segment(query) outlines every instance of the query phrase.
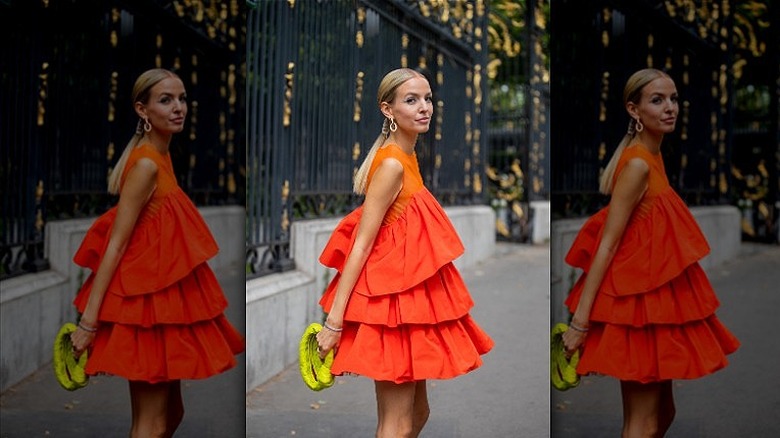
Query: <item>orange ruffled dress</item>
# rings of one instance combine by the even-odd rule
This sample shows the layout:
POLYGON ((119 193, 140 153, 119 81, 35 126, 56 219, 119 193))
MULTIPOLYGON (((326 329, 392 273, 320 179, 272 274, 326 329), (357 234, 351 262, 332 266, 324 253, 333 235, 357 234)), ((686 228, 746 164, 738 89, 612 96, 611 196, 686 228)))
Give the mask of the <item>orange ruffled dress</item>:
MULTIPOLYGON (((158 166, 156 189, 140 214, 121 260, 107 289, 98 316, 99 328, 92 346, 86 370, 89 375, 108 374, 121 376, 130 380, 154 383, 175 380, 205 378, 232 368, 236 363, 235 355, 241 353, 245 346, 243 337, 228 321, 223 313, 227 303, 221 288, 206 261, 218 253, 217 245, 195 206, 177 184, 169 154, 162 155, 149 145, 141 145, 133 150, 127 162, 122 182, 127 173, 140 158, 152 159, 158 166)), ((92 271, 73 302, 80 313, 84 311, 99 264, 105 251, 116 215, 116 206, 97 219, 88 231, 74 258, 75 263, 92 271)))
MULTIPOLYGON (((473 302, 464 283, 452 261, 463 253, 464 248, 453 226, 436 200, 424 186, 415 154, 408 155, 396 145, 387 145, 377 151, 368 175, 369 184, 378 165, 385 159, 391 157, 401 162, 404 169, 402 191, 386 213, 371 252, 351 294, 345 311, 343 331, 332 369, 333 374, 353 373, 377 380, 399 383, 431 379, 448 379, 466 373, 480 366, 482 362, 480 356, 492 349, 493 341, 473 320, 469 314, 473 302)), ((341 273, 356 236, 362 210, 360 206, 343 219, 336 228, 320 257, 321 264, 338 270, 320 301, 325 311, 330 312, 341 273)))
MULTIPOLYGON (((597 293, 590 315, 590 328, 576 372, 582 375, 593 373, 610 375, 619 379, 645 383, 675 379, 694 379, 714 372, 728 365, 726 356, 738 348, 739 342, 722 324, 714 314, 719 304, 711 285, 698 262, 710 249, 695 220, 682 200, 669 185, 664 168, 661 154, 653 154, 637 144, 624 149, 615 172, 616 177, 632 158, 640 158, 650 166, 648 188, 629 220, 618 248, 597 293)), ((601 238, 608 212, 609 205, 590 218, 582 227, 565 259, 568 264, 584 270, 565 302, 573 314, 581 297, 584 281, 601 238)))

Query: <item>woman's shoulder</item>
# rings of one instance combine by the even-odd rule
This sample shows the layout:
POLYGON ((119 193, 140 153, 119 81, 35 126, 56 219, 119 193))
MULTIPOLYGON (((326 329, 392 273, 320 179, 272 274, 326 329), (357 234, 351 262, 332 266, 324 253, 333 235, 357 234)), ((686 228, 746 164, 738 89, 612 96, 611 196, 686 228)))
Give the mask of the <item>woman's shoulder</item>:
POLYGON ((616 174, 630 163, 633 163, 633 167, 643 167, 642 163, 650 167, 655 160, 655 158, 651 152, 647 150, 639 144, 634 144, 625 148, 625 149, 622 153, 618 162, 617 170, 616 174))
POLYGON ((122 177, 123 182, 128 176, 131 170, 137 167, 145 172, 145 174, 156 174, 162 165, 162 157, 158 151, 148 144, 140 144, 133 148, 127 160, 122 177))
POLYGON ((154 146, 148 143, 141 143, 134 147, 131 153, 131 158, 139 159, 142 158, 148 158, 156 162, 162 160, 164 157, 154 146))
POLYGON ((618 178, 624 171, 628 169, 632 175, 643 179, 647 177, 652 161, 652 154, 636 143, 625 148, 621 154, 613 177, 613 184, 617 182, 618 178))
POLYGON ((638 143, 634 143, 633 145, 627 146, 621 155, 621 161, 626 161, 630 160, 634 158, 639 158, 645 161, 652 160, 653 154, 644 147, 638 143))
POLYGON ((375 156, 381 160, 392 157, 397 159, 402 162, 407 162, 415 157, 414 153, 410 154, 406 153, 400 146, 394 143, 389 143, 379 147, 375 156))
POLYGON ((156 163, 157 163, 158 159, 155 155, 156 151, 148 144, 139 144, 132 149, 128 157, 126 165, 126 170, 127 170, 137 163, 140 159, 146 158, 156 163))
POLYGON ((391 143, 382 146, 378 149, 374 157, 371 167, 370 174, 372 174, 381 166, 386 166, 397 169, 400 164, 402 170, 406 168, 411 157, 407 154, 397 145, 391 143))

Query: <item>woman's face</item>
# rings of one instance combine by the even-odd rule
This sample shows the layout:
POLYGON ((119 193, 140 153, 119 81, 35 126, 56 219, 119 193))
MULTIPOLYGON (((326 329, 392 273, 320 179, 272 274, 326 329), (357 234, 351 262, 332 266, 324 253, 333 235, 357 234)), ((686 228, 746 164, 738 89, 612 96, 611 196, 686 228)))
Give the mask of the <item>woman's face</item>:
POLYGON ((427 80, 421 77, 415 77, 406 81, 397 88, 393 102, 386 107, 385 115, 388 115, 394 118, 399 130, 406 131, 412 134, 418 134, 428 132, 433 109, 431 88, 427 80))
POLYGON ((679 110, 677 90, 674 83, 670 78, 664 77, 660 77, 650 82, 642 88, 640 99, 638 103, 628 102, 627 108, 632 117, 639 120, 650 133, 661 134, 671 133, 675 128, 676 121, 679 110))
POLYGON ((187 105, 186 92, 183 84, 181 80, 175 77, 171 77, 163 80, 154 85, 150 90, 149 101, 145 104, 137 103, 137 109, 141 117, 147 117, 154 130, 158 131, 162 134, 170 134, 182 132, 184 125, 184 121, 187 114, 187 105))

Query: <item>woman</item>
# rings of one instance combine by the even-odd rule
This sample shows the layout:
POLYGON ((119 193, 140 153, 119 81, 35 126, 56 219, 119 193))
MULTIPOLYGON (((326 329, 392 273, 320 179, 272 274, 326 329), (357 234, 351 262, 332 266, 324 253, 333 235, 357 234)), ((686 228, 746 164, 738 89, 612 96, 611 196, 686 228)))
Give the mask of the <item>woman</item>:
POLYGON ((118 375, 128 379, 132 406, 131 437, 171 437, 184 415, 180 380, 205 378, 232 368, 237 363, 234 356, 244 350, 244 339, 222 314, 228 303, 206 261, 217 253, 217 245, 194 205, 177 185, 168 150, 172 135, 182 131, 187 111, 185 87, 177 75, 164 69, 152 69, 141 74, 135 84, 132 96, 135 110, 139 118, 136 131, 110 175, 108 191, 119 196, 118 204, 94 222, 74 258, 76 263, 93 271, 73 301, 81 315, 77 330, 71 336, 76 356, 90 349, 86 373, 118 375))
POLYGON ((714 313, 719 304, 710 284, 698 263, 710 250, 691 213, 667 182, 660 150, 664 135, 674 130, 679 107, 676 86, 666 73, 653 69, 644 69, 632 75, 625 86, 623 100, 630 119, 628 131, 602 175, 600 189, 605 194, 611 194, 610 204, 585 222, 566 257, 567 263, 584 270, 566 302, 573 315, 569 328, 563 335, 564 347, 569 355, 582 347, 582 356, 576 371, 583 375, 595 372, 620 378, 624 413, 622 437, 663 437, 676 415, 671 380, 699 378, 727 365, 726 355, 738 349, 739 342, 719 321, 714 313))
POLYGON ((428 131, 433 107, 430 85, 425 77, 413 70, 404 68, 389 72, 381 81, 378 92, 379 108, 385 118, 382 131, 354 178, 354 192, 366 195, 363 205, 347 216, 336 228, 320 258, 322 264, 339 270, 320 301, 327 315, 323 330, 316 335, 322 356, 337 347, 332 371, 335 375, 351 373, 374 378, 378 410, 377 437, 416 437, 426 423, 429 413, 425 380, 451 378, 468 372, 482 365, 480 357, 492 348, 493 342, 467 314, 474 304, 452 261, 463 253, 463 246, 443 210, 424 186, 415 154, 417 136, 428 131))

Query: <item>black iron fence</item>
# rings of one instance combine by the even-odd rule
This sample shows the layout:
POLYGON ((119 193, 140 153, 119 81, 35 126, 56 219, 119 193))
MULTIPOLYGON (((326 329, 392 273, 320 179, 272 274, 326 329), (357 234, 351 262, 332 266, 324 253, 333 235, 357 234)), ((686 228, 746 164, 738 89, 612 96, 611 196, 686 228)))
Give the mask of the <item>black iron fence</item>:
POLYGON ((550 110, 548 40, 549 0, 528 0, 521 2, 491 2, 491 48, 488 66, 490 89, 489 105, 490 109, 488 137, 490 156, 486 173, 491 205, 496 213, 496 237, 501 240, 517 242, 529 242, 532 236, 535 210, 531 206, 534 201, 549 201, 550 192, 549 121, 550 110))
POLYGON ((680 97, 679 123, 675 133, 667 136, 662 150, 670 182, 690 205, 729 204, 732 123, 731 82, 731 24, 733 12, 714 2, 711 14, 700 14, 696 5, 681 5, 686 2, 624 1, 583 2, 572 0, 552 0, 552 43, 553 69, 552 94, 554 110, 552 149, 554 159, 552 209, 554 217, 576 217, 591 214, 606 202, 606 198, 598 194, 598 177, 626 130, 628 120, 622 105, 622 89, 629 75, 640 68, 653 67, 667 71, 675 81, 680 97))
POLYGON ((139 2, 80 0, 10 1, 0 3, 0 25, 2 29, 0 119, 2 214, 0 221, 0 278, 48 268, 42 248, 45 223, 50 220, 92 216, 104 212, 116 201, 106 193, 107 174, 134 131, 136 119, 129 97, 136 76, 148 68, 162 67, 177 71, 187 88, 190 105, 184 133, 175 137, 170 149, 179 183, 198 204, 244 204, 244 92, 245 5, 243 1, 145 1, 139 2))
POLYGON ((346 0, 325 2, 291 1, 257 1, 248 13, 247 60, 248 173, 247 184, 247 265, 249 277, 292 268, 289 250, 290 223, 298 219, 330 217, 346 213, 360 202, 351 192, 353 174, 380 131, 382 120, 374 99, 379 82, 386 72, 402 66, 418 69, 428 77, 434 96, 434 121, 429 132, 418 140, 418 158, 426 185, 445 204, 486 203, 484 175, 487 154, 485 53, 486 5, 484 1, 447 3, 405 1, 346 0))

